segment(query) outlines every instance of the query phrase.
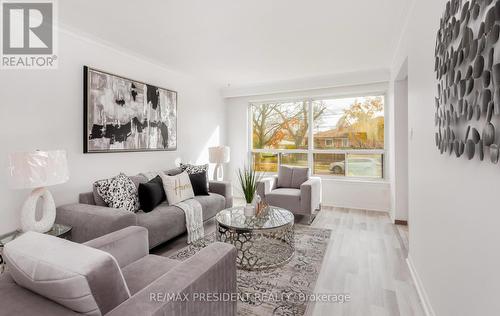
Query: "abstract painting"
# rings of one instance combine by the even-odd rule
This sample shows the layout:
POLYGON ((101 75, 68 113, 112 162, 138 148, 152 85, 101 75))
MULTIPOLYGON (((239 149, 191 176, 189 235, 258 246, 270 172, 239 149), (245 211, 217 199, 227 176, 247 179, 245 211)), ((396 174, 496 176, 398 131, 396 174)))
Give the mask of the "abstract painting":
POLYGON ((177 92, 122 77, 84 66, 84 153, 122 152, 141 151, 154 151, 177 150, 177 92))

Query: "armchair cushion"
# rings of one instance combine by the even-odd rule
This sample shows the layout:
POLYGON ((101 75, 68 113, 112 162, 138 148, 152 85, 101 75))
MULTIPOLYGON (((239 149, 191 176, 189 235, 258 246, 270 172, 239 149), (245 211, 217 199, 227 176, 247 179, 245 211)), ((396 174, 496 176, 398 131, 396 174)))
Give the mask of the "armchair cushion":
POLYGON ((17 284, 77 312, 89 315, 103 315, 130 298, 130 293, 119 266, 114 258, 109 253, 49 235, 33 232, 27 232, 5 245, 4 256, 9 267, 9 272, 17 284))
POLYGON ((270 205, 281 207, 291 211, 292 213, 296 212, 300 210, 300 204, 301 192, 299 189, 291 188, 279 188, 272 191, 266 195, 266 202, 270 205))
POLYGON ((191 299, 195 293, 212 293, 233 295, 237 294, 236 277, 236 258, 237 252, 235 247, 229 244, 217 242, 207 246, 188 259, 178 264, 145 288, 137 293, 129 300, 120 305, 110 312, 108 316, 139 315, 212 315, 225 316, 236 315, 237 300, 167 300, 160 303, 151 298, 151 293, 175 293, 186 294, 191 299))
POLYGON ((173 268, 181 262, 156 255, 148 255, 123 268, 122 271, 128 287, 132 296, 150 284, 173 268))
POLYGON ((291 187, 294 188, 300 189, 302 184, 308 180, 309 178, 309 168, 306 168, 294 167, 293 170, 292 178, 291 187))
POLYGON ((27 315, 46 316, 82 316, 82 314, 74 312, 59 304, 57 304, 52 301, 29 290, 17 285, 8 271, 0 274, 0 297, 1 315, 27 315))
POLYGON ((309 176, 309 169, 307 168, 294 167, 284 166, 280 166, 278 174, 278 178, 277 187, 280 188, 293 188, 300 189, 301 184, 308 180, 309 176))
POLYGON ((292 168, 285 166, 280 166, 279 169, 278 173, 277 186, 279 188, 291 188, 293 170, 292 168))

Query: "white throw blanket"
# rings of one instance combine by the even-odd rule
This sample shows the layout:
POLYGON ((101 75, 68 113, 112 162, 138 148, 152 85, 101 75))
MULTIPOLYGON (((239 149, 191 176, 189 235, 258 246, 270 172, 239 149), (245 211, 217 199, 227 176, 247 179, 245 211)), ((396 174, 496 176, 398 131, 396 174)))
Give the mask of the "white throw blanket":
POLYGON ((197 200, 193 199, 188 199, 174 205, 184 210, 186 221, 186 226, 188 234, 188 243, 191 243, 195 241, 204 237, 204 232, 202 210, 202 206, 197 200))
MULTIPOLYGON (((193 199, 188 199, 174 205, 184 210, 186 221, 186 227, 188 234, 188 243, 191 243, 199 239, 204 237, 204 232, 202 210, 201 204, 197 200, 193 199)), ((163 171, 152 171, 141 173, 149 180, 147 181, 151 180, 161 173, 163 171)))

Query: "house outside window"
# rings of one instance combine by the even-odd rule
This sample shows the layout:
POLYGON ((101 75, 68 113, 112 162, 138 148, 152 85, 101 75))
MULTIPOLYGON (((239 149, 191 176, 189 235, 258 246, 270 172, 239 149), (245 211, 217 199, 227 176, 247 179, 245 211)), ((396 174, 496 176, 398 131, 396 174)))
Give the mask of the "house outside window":
POLYGON ((251 156, 253 166, 257 172, 277 172, 279 165, 302 166, 310 167, 314 175, 337 177, 382 179, 384 175, 385 134, 384 107, 384 96, 380 95, 345 98, 307 99, 288 102, 250 103, 251 135, 251 147, 249 151, 251 156))

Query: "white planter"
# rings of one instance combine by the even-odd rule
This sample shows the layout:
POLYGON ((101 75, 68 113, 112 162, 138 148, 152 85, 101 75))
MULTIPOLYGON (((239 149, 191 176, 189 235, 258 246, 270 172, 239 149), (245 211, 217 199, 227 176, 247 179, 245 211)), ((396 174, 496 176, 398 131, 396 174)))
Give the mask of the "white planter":
POLYGON ((246 206, 244 208, 244 214, 245 216, 249 216, 250 217, 255 215, 255 206, 251 204, 246 204, 246 206))

